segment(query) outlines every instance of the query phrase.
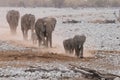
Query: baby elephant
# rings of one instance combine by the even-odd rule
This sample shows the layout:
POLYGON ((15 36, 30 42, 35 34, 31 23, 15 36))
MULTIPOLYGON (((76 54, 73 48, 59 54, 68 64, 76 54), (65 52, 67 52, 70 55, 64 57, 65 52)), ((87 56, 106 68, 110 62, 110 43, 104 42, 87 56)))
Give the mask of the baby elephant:
POLYGON ((75 55, 78 57, 83 58, 83 52, 84 46, 83 48, 84 43, 86 40, 86 36, 84 35, 75 35, 73 39, 74 43, 75 55))
POLYGON ((31 37, 32 37, 33 44, 37 44, 38 37, 37 36, 35 32, 33 32, 31 37))
POLYGON ((72 38, 70 38, 63 41, 63 45, 66 52, 73 53, 75 49, 75 55, 78 57, 83 58, 83 47, 84 43, 86 40, 86 36, 84 35, 76 35, 72 38))
POLYGON ((63 43, 64 48, 66 53, 73 53, 74 49, 73 39, 71 38, 64 40, 63 43))

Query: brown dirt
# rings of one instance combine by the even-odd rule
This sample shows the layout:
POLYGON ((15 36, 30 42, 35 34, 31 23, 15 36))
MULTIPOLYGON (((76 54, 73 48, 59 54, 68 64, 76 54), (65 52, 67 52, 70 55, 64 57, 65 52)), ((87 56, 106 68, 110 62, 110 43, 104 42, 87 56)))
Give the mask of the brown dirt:
POLYGON ((0 61, 10 61, 14 60, 23 61, 21 60, 26 61, 36 61, 34 60, 41 61, 67 61, 65 62, 70 61, 78 61, 82 60, 83 61, 87 61, 91 59, 95 59, 93 58, 86 58, 82 59, 75 57, 73 57, 63 54, 52 53, 51 51, 51 53, 47 52, 43 52, 45 53, 38 51, 34 52, 36 51, 27 50, 25 51, 0 51, 0 61))
POLYGON ((79 60, 77 58, 73 57, 66 56, 62 54, 53 53, 49 53, 45 52, 47 53, 38 52, 34 52, 29 50, 30 51, 22 51, 24 52, 20 51, 0 51, 0 61, 16 60, 32 60, 30 61, 34 60, 47 61, 61 60, 59 61, 66 61, 79 60))

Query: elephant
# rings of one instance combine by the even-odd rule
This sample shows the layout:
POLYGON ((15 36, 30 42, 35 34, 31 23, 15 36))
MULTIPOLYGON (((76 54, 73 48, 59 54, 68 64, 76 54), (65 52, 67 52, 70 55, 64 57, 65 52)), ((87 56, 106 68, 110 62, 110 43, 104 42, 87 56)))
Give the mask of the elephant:
POLYGON ((43 17, 45 31, 46 42, 45 46, 48 47, 50 45, 51 48, 52 46, 52 33, 54 30, 56 25, 56 21, 57 22, 55 18, 49 17, 45 17, 44 19, 43 17))
POLYGON ((17 34, 16 33, 16 31, 18 24, 20 15, 19 11, 14 10, 10 10, 10 12, 9 10, 6 16, 7 21, 10 27, 11 33, 13 35, 17 34))
POLYGON ((74 43, 75 55, 78 57, 83 58, 83 52, 84 46, 83 48, 84 43, 86 40, 86 36, 84 35, 75 35, 73 38, 73 43, 74 41, 73 45, 74 43))
POLYGON ((52 32, 54 31, 56 23, 57 22, 55 18, 45 17, 44 18, 38 19, 35 24, 35 30, 39 40, 39 45, 40 47, 42 40, 43 42, 43 44, 47 47, 48 47, 50 43, 50 47, 52 47, 52 32))
POLYGON ((63 45, 66 53, 68 53, 72 54, 74 50, 73 38, 68 38, 70 39, 66 39, 63 41, 63 45))
POLYGON ((33 44, 36 44, 38 39, 38 38, 35 32, 33 32, 31 37, 32 37, 33 44))
POLYGON ((34 28, 35 24, 35 16, 31 14, 26 14, 22 16, 21 19, 21 28, 23 35, 24 40, 27 40, 28 38, 28 30, 32 29, 31 30, 31 39, 32 37, 32 33, 34 32, 35 26, 34 28))
POLYGON ((45 32, 44 23, 43 19, 40 18, 36 21, 35 26, 35 31, 38 38, 39 46, 39 48, 43 40, 45 44, 45 32))

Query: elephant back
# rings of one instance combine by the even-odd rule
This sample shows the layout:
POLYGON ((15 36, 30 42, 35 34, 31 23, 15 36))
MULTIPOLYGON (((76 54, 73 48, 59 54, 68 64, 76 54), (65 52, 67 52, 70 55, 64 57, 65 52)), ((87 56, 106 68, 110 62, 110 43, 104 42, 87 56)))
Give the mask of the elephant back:
POLYGON ((12 10, 8 11, 8 12, 6 16, 7 21, 10 25, 14 26, 18 26, 19 19, 20 15, 18 11, 12 10))
POLYGON ((70 38, 63 41, 64 48, 69 50, 74 48, 73 38, 70 38))
POLYGON ((31 14, 29 14, 28 17, 28 21, 30 24, 28 25, 33 26, 35 23, 35 16, 31 14))
POLYGON ((75 35, 73 39, 74 40, 74 44, 77 45, 82 44, 80 45, 84 44, 85 40, 86 42, 86 36, 84 35, 75 35))
POLYGON ((35 16, 31 14, 26 14, 22 16, 21 21, 21 26, 22 28, 31 29, 31 27, 34 27, 35 20, 35 16))
POLYGON ((38 19, 35 24, 35 30, 39 32, 45 32, 45 29, 43 19, 38 19))

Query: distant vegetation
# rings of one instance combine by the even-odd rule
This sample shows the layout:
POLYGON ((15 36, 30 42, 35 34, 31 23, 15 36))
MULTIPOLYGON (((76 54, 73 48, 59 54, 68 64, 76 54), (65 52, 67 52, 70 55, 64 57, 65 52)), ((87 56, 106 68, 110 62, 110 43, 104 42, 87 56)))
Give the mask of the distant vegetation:
POLYGON ((120 0, 0 0, 0 6, 6 6, 15 7, 13 6, 18 7, 56 7, 60 8, 67 7, 77 8, 78 7, 120 7, 120 0))

